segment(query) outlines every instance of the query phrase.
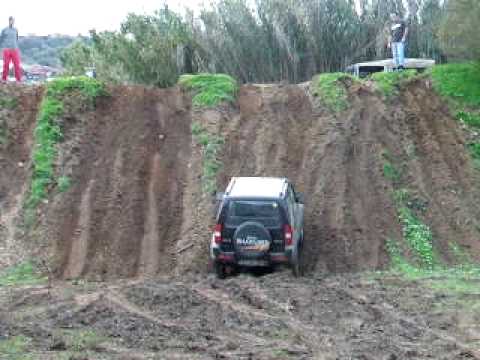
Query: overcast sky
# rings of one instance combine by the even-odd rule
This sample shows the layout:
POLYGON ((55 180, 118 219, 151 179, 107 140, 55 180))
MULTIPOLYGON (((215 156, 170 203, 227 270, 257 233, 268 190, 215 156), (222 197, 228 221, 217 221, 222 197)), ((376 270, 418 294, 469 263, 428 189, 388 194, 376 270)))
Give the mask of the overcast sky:
MULTIPOLYGON (((142 13, 151 13, 162 6, 164 1, 158 0, 42 0, 0 0, 2 4, 0 8, 0 24, 2 28, 8 25, 8 16, 13 15, 16 19, 16 24, 21 35, 32 33, 42 35, 59 33, 72 35, 83 34, 88 34, 88 30, 94 28, 100 31, 105 30, 116 30, 129 12, 142 13)), ((185 6, 193 8, 197 7, 205 0, 167 0, 170 7, 179 9, 185 6)))

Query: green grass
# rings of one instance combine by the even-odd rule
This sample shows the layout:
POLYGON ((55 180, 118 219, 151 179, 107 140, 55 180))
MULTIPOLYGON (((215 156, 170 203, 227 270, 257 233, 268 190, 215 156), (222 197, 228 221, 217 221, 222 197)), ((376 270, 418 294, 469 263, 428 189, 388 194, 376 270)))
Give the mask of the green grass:
POLYGON ((193 122, 191 128, 193 138, 198 144, 202 146, 202 153, 203 157, 202 168, 202 187, 204 192, 208 194, 213 193, 216 189, 216 178, 217 174, 221 168, 221 163, 218 159, 218 155, 224 143, 224 139, 217 135, 210 134, 202 125, 197 122, 193 122))
POLYGON ((61 193, 65 192, 69 190, 71 186, 71 180, 69 177, 65 176, 60 176, 57 181, 58 189, 61 193))
POLYGON ((47 97, 42 102, 34 135, 35 139, 35 148, 33 154, 33 173, 30 194, 27 201, 27 208, 35 208, 47 196, 48 188, 53 182, 54 168, 54 163, 57 156, 57 150, 56 145, 63 137, 61 128, 59 124, 56 120, 63 115, 64 111, 63 105, 61 101, 47 97))
POLYGON ((464 110, 461 110, 456 113, 456 118, 468 126, 474 128, 480 128, 480 114, 475 113, 464 110))
MULTIPOLYGON (((430 70, 430 74, 434 88, 438 94, 447 99, 457 119, 472 129, 476 130, 480 129, 480 68, 477 64, 469 63, 455 64, 437 65, 430 70)), ((469 144, 469 148, 475 167, 480 168, 480 143, 469 144)))
POLYGON ((0 359, 5 360, 33 360, 33 357, 27 354, 30 352, 31 341, 29 338, 22 336, 17 336, 9 339, 0 341, 0 359))
POLYGON ((92 350, 97 350, 100 344, 105 341, 105 337, 99 335, 95 332, 91 330, 68 330, 63 332, 59 335, 65 342, 66 348, 74 352, 82 352, 92 350))
POLYGON ((381 72, 375 73, 371 75, 371 79, 375 81, 379 90, 385 97, 389 98, 393 96, 398 94, 399 87, 403 84, 409 81, 417 76, 418 74, 416 70, 403 70, 405 71, 391 72, 381 72))
POLYGON ((427 269, 431 269, 437 264, 434 257, 433 240, 433 236, 429 227, 420 220, 417 213, 426 211, 426 203, 420 199, 413 198, 407 188, 398 188, 401 178, 401 174, 394 165, 392 155, 385 151, 382 155, 384 163, 383 171, 385 178, 392 182, 395 189, 392 196, 396 204, 398 219, 402 227, 403 243, 408 249, 410 254, 413 255, 413 264, 404 257, 404 252, 399 243, 391 239, 387 241, 386 247, 392 261, 393 267, 402 272, 410 272, 415 271, 415 268, 427 269))
POLYGON ((453 100, 459 105, 471 107, 480 107, 480 67, 472 63, 465 63, 463 64, 448 64, 435 66, 429 71, 433 84, 434 88, 440 95, 453 100))
POLYGON ((33 209, 37 207, 42 200, 46 199, 50 188, 56 185, 63 191, 70 182, 61 177, 57 183, 54 179, 54 165, 58 154, 57 146, 63 139, 63 132, 60 120, 65 111, 63 99, 66 94, 73 92, 80 94, 79 101, 84 101, 90 105, 94 104, 95 100, 98 96, 106 95, 106 91, 104 85, 94 79, 86 77, 71 77, 67 78, 59 78, 49 83, 47 87, 45 96, 41 104, 34 133, 35 143, 33 154, 33 172, 29 196, 26 202, 27 209, 33 209))
POLYGON ((314 77, 312 81, 313 95, 318 96, 328 109, 334 113, 338 113, 347 109, 348 107, 348 94, 342 81, 346 79, 350 79, 353 81, 357 81, 351 76, 344 73, 325 73, 314 77))
POLYGON ((92 102, 99 97, 108 95, 104 84, 95 79, 84 76, 78 77, 70 77, 58 78, 48 84, 46 95, 47 98, 61 99, 65 94, 77 91, 86 99, 92 102))
POLYGON ((473 164, 476 169, 480 170, 480 143, 472 143, 468 145, 468 146, 471 156, 473 160, 473 164))
POLYGON ((0 118, 0 145, 3 145, 7 143, 8 135, 8 130, 7 126, 6 121, 0 118))
POLYGON ((417 258, 419 266, 423 268, 433 268, 434 264, 433 243, 432 244, 433 236, 429 227, 420 220, 413 212, 410 208, 402 204, 397 210, 399 219, 402 226, 403 237, 417 258))
POLYGON ((0 287, 18 286, 29 285, 36 285, 45 283, 48 280, 44 277, 43 277, 31 262, 27 261, 8 268, 0 273, 0 287))
POLYGON ((389 161, 385 161, 384 163, 383 170, 384 177, 388 180, 392 181, 393 182, 397 182, 401 179, 401 174, 389 161))
POLYGON ((0 100, 0 109, 13 110, 18 106, 18 100, 17 98, 1 95, 0 100))
POLYGON ((238 83, 231 77, 224 74, 209 74, 205 73, 203 74, 193 75, 189 74, 180 76, 179 83, 183 88, 193 91, 194 95, 192 101, 195 106, 204 107, 214 107, 223 102, 234 102, 238 89, 238 83))

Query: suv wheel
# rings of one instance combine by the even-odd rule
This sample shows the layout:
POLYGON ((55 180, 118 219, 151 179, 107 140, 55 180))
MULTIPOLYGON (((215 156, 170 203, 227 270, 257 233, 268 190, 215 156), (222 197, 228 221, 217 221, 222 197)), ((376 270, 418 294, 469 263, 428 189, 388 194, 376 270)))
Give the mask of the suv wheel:
POLYGON ((291 265, 292 273, 294 276, 295 277, 300 277, 301 275, 300 260, 298 252, 296 252, 296 255, 292 256, 291 261, 291 265))
POLYGON ((225 279, 227 276, 226 265, 220 262, 216 261, 215 261, 213 265, 214 265, 214 270, 217 277, 217 278, 221 279, 225 279))
POLYGON ((291 259, 291 266, 292 272, 295 277, 299 277, 303 275, 303 271, 301 261, 301 256, 303 245, 303 230, 301 240, 298 245, 297 250, 294 254, 291 259))

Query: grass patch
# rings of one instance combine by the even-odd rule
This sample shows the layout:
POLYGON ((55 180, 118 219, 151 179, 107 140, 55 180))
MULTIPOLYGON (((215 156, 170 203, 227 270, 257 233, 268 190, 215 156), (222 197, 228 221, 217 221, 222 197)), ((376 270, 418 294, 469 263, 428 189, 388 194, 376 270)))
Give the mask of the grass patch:
POLYGON ((65 112, 63 98, 68 92, 75 92, 80 94, 81 101, 85 101, 88 105, 93 105, 97 97, 106 95, 106 91, 104 85, 96 80, 86 77, 71 77, 69 78, 59 78, 47 84, 46 94, 41 104, 34 134, 35 142, 35 146, 33 154, 33 172, 30 193, 26 203, 27 209, 33 209, 37 207, 39 203, 47 197, 50 188, 56 185, 62 188, 59 190, 65 189, 66 184, 65 179, 59 178, 62 183, 55 182, 54 177, 54 164, 57 157, 57 144, 63 140, 63 133, 60 119, 65 112))
POLYGON ((348 107, 348 94, 342 81, 342 80, 349 79, 353 81, 357 81, 351 76, 344 73, 325 73, 317 76, 312 80, 313 88, 313 95, 321 98, 321 100, 330 111, 337 113, 346 110, 348 107))
POLYGON ((8 130, 7 125, 5 120, 0 118, 0 146, 5 144, 7 143, 8 135, 8 130))
POLYGON ((432 244, 433 236, 429 227, 420 220, 413 212, 410 208, 403 204, 401 204, 398 209, 398 216, 402 227, 403 237, 417 258, 419 267, 430 269, 434 267, 433 242, 432 244))
POLYGON ((71 180, 69 177, 65 176, 62 176, 58 178, 57 183, 59 192, 63 193, 69 190, 71 186, 71 180))
POLYGON ((29 338, 22 336, 17 336, 9 339, 0 341, 0 359, 11 360, 33 360, 32 356, 28 355, 31 344, 31 340, 29 338))
POLYGON ((453 64, 437 65, 430 69, 429 72, 432 79, 434 89, 442 96, 449 98, 459 105, 471 107, 480 107, 480 69, 476 64, 470 63, 465 63, 463 64, 453 64))
POLYGON ((218 155, 224 143, 224 139, 217 135, 210 134, 202 125, 197 122, 193 122, 191 128, 193 138, 202 148, 203 161, 202 166, 202 187, 204 192, 208 194, 216 191, 216 178, 217 174, 221 168, 221 163, 218 159, 218 155))
POLYGON ((397 242, 391 239, 386 242, 387 250, 391 258, 393 266, 396 270, 407 273, 415 272, 415 268, 426 269, 433 269, 436 263, 434 257, 433 240, 433 236, 429 227, 420 220, 417 213, 422 213, 426 211, 427 203, 421 199, 413 198, 408 190, 404 188, 397 188, 401 178, 401 174, 393 164, 392 156, 386 151, 382 154, 384 165, 383 171, 385 178, 391 181, 396 188, 393 193, 393 198, 397 208, 398 219, 402 227, 403 242, 408 248, 408 253, 412 254, 414 258, 414 262, 412 265, 404 256, 404 252, 397 242))
POLYGON ((229 76, 224 74, 213 74, 203 73, 205 74, 191 75, 193 74, 182 75, 179 80, 179 84, 185 89, 193 91, 194 95, 192 101, 195 106, 204 107, 214 107, 223 102, 234 102, 238 87, 236 80, 229 76))
POLYGON ((61 99, 65 94, 73 92, 78 92, 86 99, 92 103, 99 97, 108 95, 104 84, 95 79, 84 76, 78 77, 70 77, 58 78, 48 84, 46 95, 47 98, 61 99))
POLYGON ((18 106, 18 99, 13 97, 10 97, 2 95, 0 98, 0 109, 13 110, 18 106))
POLYGON ((456 117, 457 119, 465 124, 470 127, 479 129, 480 127, 480 114, 472 113, 474 112, 469 112, 465 110, 461 110, 456 113, 456 117))
POLYGON ((371 79, 375 81, 379 90, 385 97, 389 98, 393 96, 398 94, 399 87, 409 81, 416 77, 418 74, 416 70, 410 70, 407 70, 395 72, 381 72, 375 73, 371 75, 371 79))
POLYGON ((468 145, 470 153, 474 163, 474 167, 480 170, 480 143, 472 143, 468 145))
MULTIPOLYGON (((477 64, 471 63, 466 63, 462 64, 454 64, 438 65, 429 70, 435 91, 449 101, 456 118, 468 127, 477 131, 480 129, 480 68, 477 64)), ((469 144, 469 148, 475 167, 480 169, 480 143, 469 144)))
POLYGON ((7 269, 0 273, 0 287, 16 286, 31 285, 36 285, 45 283, 48 279, 46 277, 42 277, 38 270, 35 267, 32 262, 27 261, 11 267, 7 269))
POLYGON ((54 164, 57 154, 56 145, 63 137, 61 128, 57 120, 64 112, 62 101, 46 97, 42 102, 34 135, 35 139, 35 149, 33 153, 33 175, 30 193, 27 203, 27 208, 35 208, 47 195, 47 190, 53 179, 54 169, 54 164))
POLYGON ((100 344, 106 340, 105 337, 99 335, 95 332, 90 330, 71 330, 69 331, 65 331, 59 336, 65 341, 66 349, 76 352, 82 352, 92 350, 97 350, 100 344))
POLYGON ((400 180, 401 176, 400 171, 397 170, 393 165, 393 164, 388 161, 384 161, 383 171, 384 177, 389 180, 393 182, 397 182, 400 180))

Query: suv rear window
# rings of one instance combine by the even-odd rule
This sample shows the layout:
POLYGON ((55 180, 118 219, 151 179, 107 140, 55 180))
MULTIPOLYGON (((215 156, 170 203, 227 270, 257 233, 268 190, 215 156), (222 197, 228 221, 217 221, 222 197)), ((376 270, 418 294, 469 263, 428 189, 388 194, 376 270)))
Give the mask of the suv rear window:
POLYGON ((278 204, 274 201, 253 201, 238 200, 234 201, 231 201, 228 208, 227 217, 229 219, 233 218, 250 219, 256 219, 273 220, 280 221, 280 210, 278 204))

